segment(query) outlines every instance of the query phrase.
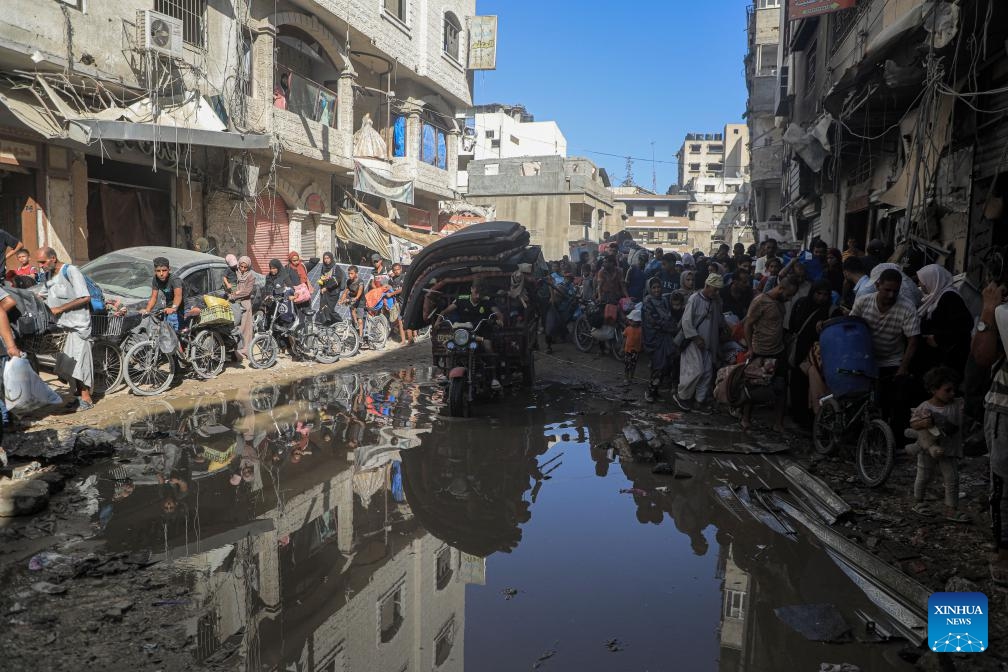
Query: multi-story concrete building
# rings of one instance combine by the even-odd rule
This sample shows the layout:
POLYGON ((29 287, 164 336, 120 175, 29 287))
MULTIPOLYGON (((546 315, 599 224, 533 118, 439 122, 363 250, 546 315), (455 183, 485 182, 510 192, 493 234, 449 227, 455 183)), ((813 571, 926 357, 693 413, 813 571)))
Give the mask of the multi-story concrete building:
POLYGON ((786 154, 781 176, 784 219, 800 239, 818 238, 841 246, 850 238, 864 245, 869 239, 882 239, 897 258, 917 265, 934 262, 971 274, 974 282, 982 282, 986 256, 1008 244, 1008 213, 1002 205, 1008 194, 1008 173, 1004 150, 1008 139, 1008 72, 1005 68, 1005 43, 1008 38, 1008 4, 991 0, 931 3, 920 0, 859 0, 853 8, 782 18, 781 45, 785 44, 775 113, 783 119, 786 154))
POLYGON ((757 0, 747 11, 748 51, 745 60, 745 71, 748 96, 746 117, 750 141, 750 185, 749 218, 756 230, 762 232, 780 229, 781 212, 781 168, 783 157, 782 129, 776 123, 776 99, 779 84, 781 23, 784 9, 782 0, 757 0))
POLYGON ((0 109, 0 224, 30 245, 51 244, 66 258, 80 262, 112 249, 141 244, 191 245, 194 239, 208 238, 215 252, 250 252, 258 268, 293 249, 309 256, 356 238, 355 227, 370 225, 350 212, 356 175, 360 202, 405 225, 432 228, 442 200, 455 196, 459 128, 454 120, 472 104, 472 75, 467 69, 468 23, 475 12, 475 0, 350 0, 343 2, 272 0, 130 0, 38 2, 11 0, 0 22, 0 109), (398 200, 371 195, 390 184, 398 200))
POLYGON ((748 128, 743 124, 726 124, 722 133, 688 133, 678 153, 679 187, 689 188, 691 180, 702 178, 741 177, 747 175, 749 169, 748 128))
POLYGON ((536 156, 515 158, 474 160, 469 165, 469 180, 468 199, 476 205, 495 208, 498 219, 517 221, 528 228, 534 244, 541 245, 546 259, 558 259, 569 253, 569 242, 580 240, 600 241, 606 231, 613 232, 613 227, 621 227, 621 221, 614 215, 615 209, 608 176, 605 170, 597 167, 588 159, 553 156, 536 156))
POLYGON ((746 244, 753 242, 753 235, 748 223, 746 211, 749 195, 749 186, 747 178, 737 177, 729 178, 705 177, 692 180, 689 189, 689 202, 687 216, 689 223, 692 248, 707 252, 721 243, 733 244, 739 242, 746 244))
POLYGON ((488 104, 477 106, 471 116, 467 117, 463 136, 460 141, 458 181, 460 191, 464 191, 468 180, 467 167, 470 160, 550 155, 562 157, 567 157, 567 141, 556 121, 538 121, 521 105, 488 104))
POLYGON ((622 227, 630 232, 637 243, 649 249, 661 248, 664 252, 675 251, 681 253, 693 251, 694 247, 690 227, 690 221, 687 216, 691 196, 686 192, 658 195, 638 189, 633 193, 621 193, 623 188, 618 188, 614 190, 616 203, 625 206, 626 219, 622 227))

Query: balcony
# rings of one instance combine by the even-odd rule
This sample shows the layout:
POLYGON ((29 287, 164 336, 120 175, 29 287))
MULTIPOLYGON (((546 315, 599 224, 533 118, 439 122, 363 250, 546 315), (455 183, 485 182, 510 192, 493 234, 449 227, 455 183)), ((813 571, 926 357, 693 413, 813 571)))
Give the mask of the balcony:
POLYGON ((748 106, 750 115, 772 115, 775 110, 775 99, 778 87, 778 78, 775 74, 771 76, 758 76, 753 78, 750 83, 749 99, 748 106))
POLYGON ((275 70, 274 87, 274 106, 280 109, 285 109, 301 117, 332 128, 336 126, 337 93, 286 67, 278 65, 275 70))
POLYGON ((352 167, 352 134, 349 130, 337 129, 337 112, 340 102, 334 91, 289 68, 278 65, 275 70, 273 100, 275 129, 285 150, 311 158, 348 167, 352 167))

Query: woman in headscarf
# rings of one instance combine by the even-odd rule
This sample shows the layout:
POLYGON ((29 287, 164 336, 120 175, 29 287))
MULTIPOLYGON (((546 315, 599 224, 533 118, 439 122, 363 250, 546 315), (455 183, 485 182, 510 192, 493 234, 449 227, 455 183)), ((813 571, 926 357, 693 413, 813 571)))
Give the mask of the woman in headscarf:
POLYGON ((238 276, 238 268, 239 262, 237 258, 234 254, 229 254, 225 256, 225 261, 229 269, 225 273, 222 281, 223 287, 226 291, 230 292, 234 291, 234 287, 237 282, 238 276))
POLYGON ((793 347, 789 350, 791 405, 791 414, 796 423, 804 427, 810 427, 812 420, 811 410, 808 401, 809 381, 807 373, 802 366, 806 361, 813 346, 818 339, 818 325, 829 319, 832 309, 832 289, 830 281, 824 278, 813 284, 809 294, 795 303, 788 326, 788 331, 794 340, 793 347))
POLYGON ((694 256, 690 253, 684 253, 682 256, 683 267, 688 270, 695 270, 695 265, 694 256))
POLYGON ((645 401, 652 403, 659 397, 658 391, 663 378, 672 374, 674 365, 678 363, 679 349, 674 339, 679 330, 684 308, 684 301, 681 293, 675 292, 667 299, 662 296, 662 284, 659 278, 653 278, 649 281, 648 293, 643 302, 642 311, 644 331, 644 350, 650 354, 651 373, 649 387, 645 395, 645 401))
POLYGON ((829 282, 832 292, 836 292, 838 296, 843 296, 845 278, 842 267, 842 254, 840 250, 836 248, 830 248, 827 253, 827 264, 824 276, 829 282))
POLYGON ((287 289, 292 287, 290 280, 290 275, 287 268, 285 268, 279 260, 274 258, 270 260, 268 273, 265 279, 264 292, 263 296, 274 297, 282 297, 285 293, 287 289))
POLYGON ((682 295, 684 304, 695 291, 695 271, 691 270, 684 270, 680 275, 680 286, 679 293, 682 295))
POLYGON ((255 289, 255 277, 251 270, 252 262, 248 256, 242 256, 237 262, 236 283, 229 296, 230 300, 239 304, 241 313, 239 327, 241 338, 241 343, 237 354, 242 359, 247 359, 249 355, 249 348, 252 339, 253 331, 252 295, 255 289))
POLYGON ((953 285, 953 276, 946 268, 935 264, 922 267, 917 273, 919 287, 924 296, 918 311, 921 327, 921 335, 917 352, 911 367, 913 372, 921 376, 937 366, 946 365, 960 372, 964 371, 970 350, 971 336, 974 319, 964 300, 953 285))
POLYGON ((331 252, 325 252, 322 257, 321 266, 321 275, 318 281, 320 289, 320 303, 319 308, 321 321, 327 325, 339 320, 336 309, 343 286, 344 278, 341 268, 335 264, 334 257, 331 252))
POLYGON ((294 275, 295 273, 299 284, 308 284, 308 270, 303 263, 298 252, 295 251, 291 251, 288 256, 288 271, 294 275))

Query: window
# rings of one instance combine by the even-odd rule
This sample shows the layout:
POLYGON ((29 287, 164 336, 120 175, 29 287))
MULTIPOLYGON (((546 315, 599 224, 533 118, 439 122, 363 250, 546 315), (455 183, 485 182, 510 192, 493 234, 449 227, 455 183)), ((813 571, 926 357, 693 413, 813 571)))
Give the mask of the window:
POLYGON ((447 587, 453 576, 453 570, 451 564, 451 551, 450 547, 446 546, 437 553, 435 570, 436 574, 436 587, 439 591, 447 587))
POLYGON ((515 146, 520 145, 520 141, 518 137, 514 135, 510 135, 510 140, 512 144, 517 145, 515 146))
POLYGON ((805 85, 804 96, 813 95, 816 83, 817 73, 817 41, 812 41, 806 50, 805 67, 805 85))
POLYGON ((702 145, 698 144, 691 144, 689 148, 689 152, 693 154, 700 153, 701 153, 702 149, 702 145))
POLYGON ((733 134, 735 135, 739 135, 740 132, 739 129, 735 128, 737 129, 733 129, 733 134))
POLYGON ((756 9, 763 9, 776 8, 780 6, 780 0, 757 0, 756 5, 756 9))
POLYGON ((724 146, 720 144, 713 144, 708 146, 708 152, 714 154, 722 154, 724 151, 724 146))
POLYGON ((252 43, 251 38, 247 36, 243 36, 242 40, 241 55, 238 66, 238 70, 237 77, 239 89, 244 96, 252 96, 252 43))
POLYGON ((688 214, 688 219, 691 221, 695 221, 696 219, 697 212, 695 211, 690 211, 688 214))
MULTIPOLYGON (((421 131, 421 150, 420 155, 421 161, 441 169, 447 169, 447 136, 444 130, 424 121, 421 131)), ((499 146, 499 141, 494 139, 493 143, 498 143, 494 146, 499 146)))
POLYGON ((704 185, 704 189, 705 193, 711 193, 715 192, 715 185, 711 185, 707 184, 709 185, 704 185))
POLYGON ((402 582, 387 593, 378 604, 379 631, 381 643, 388 643, 394 638, 404 621, 403 597, 404 585, 402 582))
POLYGON ((495 139, 491 141, 491 148, 498 149, 500 148, 501 144, 500 140, 499 139, 495 139))
POLYGON ((461 30, 461 26, 459 20, 450 12, 446 12, 444 19, 444 34, 443 47, 444 53, 456 61, 459 61, 459 38, 461 30))
POLYGON ((453 647, 454 639, 454 617, 452 617, 442 628, 435 640, 434 646, 435 658, 435 667, 441 667, 447 661, 453 647))
POLYGON ((745 593, 741 591, 729 590, 725 590, 724 613, 725 618, 742 619, 744 614, 745 593))
POLYGON ((691 163, 690 162, 689 167, 690 172, 699 172, 700 170, 701 164, 699 163, 691 163))
POLYGON ((154 10, 164 14, 181 20, 183 25, 183 42, 201 48, 205 46, 206 0, 155 0, 154 10))
POLYGON ((384 0, 384 8, 385 12, 393 16, 403 22, 406 22, 406 6, 407 0, 384 0))
POLYGON ((84 0, 62 0, 63 3, 68 5, 76 9, 81 10, 83 9, 82 4, 84 0))
POLYGON ((719 173, 723 172, 723 164, 719 163, 712 163, 708 165, 708 169, 710 172, 719 173))
POLYGON ((775 76, 777 73, 777 62, 778 44, 766 44, 758 45, 757 52, 756 76, 760 77, 769 76, 775 76))
POLYGON ((492 130, 489 130, 485 131, 485 137, 491 140, 494 136, 494 131, 492 130))
POLYGON ((654 217, 655 215, 655 207, 652 205, 647 207, 647 216, 650 217, 654 217))

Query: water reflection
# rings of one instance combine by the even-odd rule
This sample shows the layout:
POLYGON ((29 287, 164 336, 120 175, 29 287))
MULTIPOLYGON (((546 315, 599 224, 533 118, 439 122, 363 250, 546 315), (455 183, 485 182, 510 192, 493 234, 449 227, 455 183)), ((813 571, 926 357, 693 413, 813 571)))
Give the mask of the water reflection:
MULTIPOLYGON (((267 385, 185 401, 185 405, 149 404, 122 419, 135 452, 100 475, 99 535, 113 551, 145 549, 190 571, 192 615, 187 623, 200 663, 245 670, 464 670, 527 670, 555 640, 565 642, 553 669, 614 669, 613 660, 599 658, 599 643, 620 636, 619 669, 667 669, 671 650, 682 669, 756 670, 805 669, 822 662, 822 645, 805 640, 775 617, 778 606, 835 603, 855 628, 864 616, 882 622, 882 615, 814 542, 782 533, 715 493, 736 487, 771 488, 784 485, 758 458, 730 460, 685 453, 676 456, 671 475, 652 475, 651 466, 621 462, 599 438, 616 434, 624 420, 589 397, 549 390, 490 409, 498 415, 460 422, 439 417, 441 390, 425 371, 406 370, 393 375, 317 376, 287 387, 267 385), (513 585, 522 592, 506 606, 500 592, 513 585)), ((882 649, 849 644, 842 657, 867 669, 898 669, 882 649)))

